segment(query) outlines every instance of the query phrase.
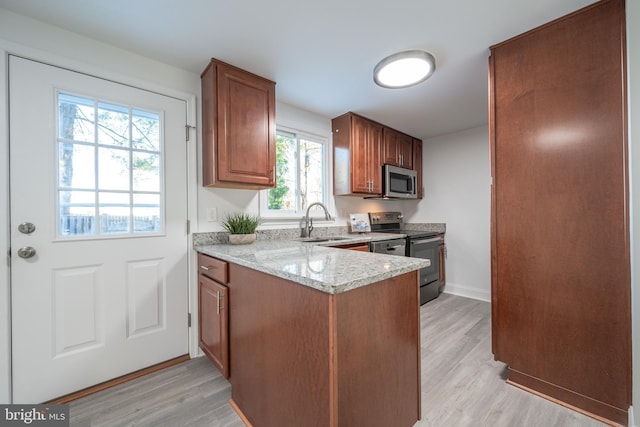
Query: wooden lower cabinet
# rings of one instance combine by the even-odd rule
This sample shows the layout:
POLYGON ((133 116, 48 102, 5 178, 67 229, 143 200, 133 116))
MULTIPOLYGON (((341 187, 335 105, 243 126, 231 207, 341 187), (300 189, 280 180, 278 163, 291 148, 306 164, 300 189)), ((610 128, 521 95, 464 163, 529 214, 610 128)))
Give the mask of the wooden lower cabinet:
POLYGON ((199 346, 207 356, 220 371, 225 378, 229 378, 229 371, 228 308, 228 287, 212 278, 226 277, 227 263, 204 255, 199 255, 199 272, 199 346), (225 269, 224 273, 219 269, 225 269))
POLYGON ((420 349, 418 288, 418 275, 416 271, 342 293, 333 295, 235 264, 229 264, 229 291, 233 300, 230 312, 230 329, 232 404, 253 427, 277 427, 297 425, 331 427, 412 427, 420 417, 420 349))
POLYGON ((369 252, 369 244, 367 243, 354 243, 350 244, 346 244, 333 246, 332 247, 336 248, 352 250, 358 251, 369 252))
POLYGON ((439 262, 438 269, 438 286, 441 292, 446 283, 445 264, 446 252, 446 248, 444 240, 444 234, 441 234, 441 240, 438 247, 438 264, 439 262))

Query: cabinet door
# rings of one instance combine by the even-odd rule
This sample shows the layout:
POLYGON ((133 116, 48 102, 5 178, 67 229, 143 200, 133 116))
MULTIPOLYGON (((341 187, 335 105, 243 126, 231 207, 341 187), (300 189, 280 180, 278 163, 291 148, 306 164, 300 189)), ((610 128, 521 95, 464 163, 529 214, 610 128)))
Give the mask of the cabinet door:
POLYGON ((490 130, 492 161, 492 338, 495 358, 509 365, 509 381, 625 426, 632 393, 631 302, 629 232, 628 156, 625 66, 625 7, 623 1, 600 1, 587 8, 493 47, 490 61, 490 130))
POLYGON ((228 337, 228 288, 201 274, 199 276, 199 345, 203 351, 220 371, 226 379, 229 377, 229 373, 228 354, 229 350, 228 337))
POLYGON ((413 143, 413 138, 407 135, 389 128, 383 128, 383 136, 384 156, 383 163, 389 164, 410 169, 412 168, 413 160, 413 155, 412 151, 413 143))
POLYGON ((357 116, 352 116, 351 157, 352 174, 351 178, 352 184, 352 192, 358 193, 380 194, 382 191, 382 159, 383 155, 382 148, 382 126, 357 116))
POLYGON ((262 187, 275 187, 275 83, 225 64, 218 64, 217 79, 218 113, 217 175, 218 181, 256 185, 262 187))
POLYGON ((413 148, 412 150, 413 164, 413 168, 417 174, 417 195, 418 199, 423 199, 423 170, 422 147, 422 141, 417 139, 413 139, 412 144, 413 148))

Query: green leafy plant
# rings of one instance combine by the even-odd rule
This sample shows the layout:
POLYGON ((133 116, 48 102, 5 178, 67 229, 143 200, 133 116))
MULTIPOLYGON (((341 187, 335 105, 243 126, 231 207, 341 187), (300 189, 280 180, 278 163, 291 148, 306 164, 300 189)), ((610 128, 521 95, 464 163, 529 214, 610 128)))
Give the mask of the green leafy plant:
POLYGON ((223 228, 231 234, 254 234, 259 223, 259 217, 250 215, 243 213, 236 213, 234 214, 227 215, 225 219, 222 223, 223 228))

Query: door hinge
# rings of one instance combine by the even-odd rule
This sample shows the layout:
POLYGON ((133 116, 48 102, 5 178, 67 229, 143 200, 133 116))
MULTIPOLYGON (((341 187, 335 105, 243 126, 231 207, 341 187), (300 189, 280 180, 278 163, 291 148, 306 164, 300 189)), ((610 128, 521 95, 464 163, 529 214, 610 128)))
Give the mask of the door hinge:
POLYGON ((190 220, 187 220, 186 223, 186 230, 188 236, 190 233, 190 220))
POLYGON ((191 313, 188 313, 188 327, 191 327, 192 323, 192 318, 191 313))
POLYGON ((190 129, 196 129, 196 127, 194 126, 188 125, 190 124, 185 124, 186 141, 189 142, 190 140, 190 129))

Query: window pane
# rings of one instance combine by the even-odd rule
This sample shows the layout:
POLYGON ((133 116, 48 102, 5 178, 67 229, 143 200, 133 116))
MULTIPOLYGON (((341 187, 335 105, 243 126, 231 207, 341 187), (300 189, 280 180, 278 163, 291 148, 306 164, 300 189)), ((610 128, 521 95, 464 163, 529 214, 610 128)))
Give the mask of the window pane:
POLYGON ((296 207, 295 199, 296 177, 296 170, 295 151, 296 141, 293 135, 282 134, 278 133, 276 136, 276 188, 268 190, 268 210, 291 210, 295 211, 296 207))
POLYGON ((93 189, 95 188, 95 161, 94 157, 95 151, 94 146, 90 146, 65 142, 59 143, 59 187, 93 189))
POLYGON ((163 179, 161 130, 162 126, 160 114, 89 98, 58 93, 58 118, 59 128, 57 140, 58 167, 57 172, 57 193, 59 208, 59 236, 122 235, 162 231, 164 202, 161 192, 163 179), (95 144, 96 135, 100 145, 95 144))
POLYGON ((324 155, 323 144, 317 142, 301 139, 300 142, 300 183, 301 209, 303 210, 312 203, 316 202, 320 202, 324 203, 324 155))
POLYGON ((93 99, 84 98, 62 93, 58 95, 58 128, 59 138, 70 140, 95 143, 95 111, 93 99))
POLYGON ((142 194, 134 194, 133 207, 134 232, 161 232, 160 213, 160 195, 142 194))
POLYGON ((61 236, 79 236, 95 234, 95 193, 92 191, 59 191, 59 232, 61 236))
POLYGON ((128 108, 116 105, 104 103, 98 103, 98 141, 100 144, 121 146, 122 147, 129 147, 129 113, 128 108))
POLYGON ((100 234, 116 234, 129 233, 130 227, 130 195, 127 193, 113 193, 99 192, 99 208, 100 234))
POLYGON ((125 150, 105 148, 101 147, 98 154, 99 158, 99 177, 98 185, 100 190, 129 190, 129 151, 125 150))
POLYGON ((153 154, 142 152, 133 152, 133 165, 132 169, 133 177, 133 191, 160 191, 160 172, 159 168, 160 156, 157 154, 153 154))
POLYGON ((132 112, 132 147, 136 149, 159 152, 160 150, 160 137, 159 116, 158 114, 134 109, 132 112))

